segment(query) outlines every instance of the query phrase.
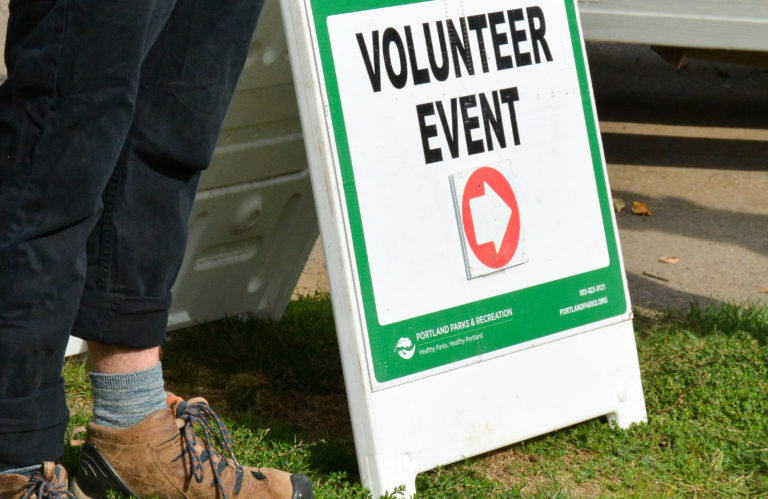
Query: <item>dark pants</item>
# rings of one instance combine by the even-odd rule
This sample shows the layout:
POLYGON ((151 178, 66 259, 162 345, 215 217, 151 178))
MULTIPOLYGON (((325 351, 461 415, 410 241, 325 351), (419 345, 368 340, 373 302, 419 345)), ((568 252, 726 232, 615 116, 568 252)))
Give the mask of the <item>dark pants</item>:
POLYGON ((187 223, 200 172, 209 164, 222 121, 244 63, 263 0, 11 0, 6 52, 8 79, 0 89, 0 462, 21 465, 56 459, 63 451, 63 435, 68 419, 61 369, 69 333, 89 341, 135 348, 158 346, 164 339, 172 286, 182 259, 187 233, 187 223))

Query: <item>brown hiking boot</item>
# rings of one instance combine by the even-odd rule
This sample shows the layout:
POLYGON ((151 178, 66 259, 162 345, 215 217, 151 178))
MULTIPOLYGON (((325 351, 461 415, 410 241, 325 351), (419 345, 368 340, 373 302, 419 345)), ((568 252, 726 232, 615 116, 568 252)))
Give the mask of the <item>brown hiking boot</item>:
POLYGON ((247 499, 304 499, 313 497, 310 481, 306 476, 268 468, 251 468, 240 465, 233 454, 230 433, 204 399, 198 398, 186 401, 174 396, 168 399, 172 408, 155 412, 132 427, 121 429, 110 428, 89 424, 79 469, 71 487, 78 499, 105 499, 110 490, 127 497, 173 499, 233 499, 237 497, 247 499), (199 423, 203 436, 194 435, 193 426, 199 423), (214 442, 220 446, 228 456, 221 455, 213 446, 214 442))
POLYGON ((62 499, 69 498, 74 499, 75 495, 68 489, 67 473, 64 467, 60 465, 56 465, 52 462, 44 462, 39 470, 31 476, 16 474, 8 474, 0 475, 0 499, 62 499))

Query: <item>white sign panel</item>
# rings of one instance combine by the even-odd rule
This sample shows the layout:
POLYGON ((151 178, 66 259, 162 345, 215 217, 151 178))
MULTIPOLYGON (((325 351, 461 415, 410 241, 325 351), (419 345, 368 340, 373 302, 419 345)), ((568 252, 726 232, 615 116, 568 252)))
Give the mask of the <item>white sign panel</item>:
POLYGON ((376 497, 402 483, 411 494, 419 472, 605 414, 622 427, 646 418, 626 286, 574 0, 416 0, 282 0, 282 4, 327 263, 361 477, 376 497))
POLYGON ((514 10, 508 0, 492 0, 468 4, 464 2, 441 3, 439 9, 431 2, 335 15, 327 21, 369 261, 379 323, 389 324, 608 266, 608 255, 567 18, 561 2, 546 1, 514 10), (505 275, 493 275, 481 281, 466 280, 461 242, 456 231, 450 177, 456 173, 509 158, 511 173, 524 188, 518 194, 522 222, 530 230, 529 263, 515 270, 514 280, 505 275), (467 43, 462 52, 450 41, 455 35, 462 39, 465 28, 467 43))

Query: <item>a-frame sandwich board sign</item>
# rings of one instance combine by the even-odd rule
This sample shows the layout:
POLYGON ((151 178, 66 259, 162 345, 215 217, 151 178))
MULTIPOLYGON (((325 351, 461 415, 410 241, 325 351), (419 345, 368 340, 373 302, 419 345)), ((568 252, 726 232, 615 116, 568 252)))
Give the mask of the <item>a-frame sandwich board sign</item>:
POLYGON ((376 497, 402 483, 412 494, 417 473, 605 414, 623 428, 646 417, 629 302, 575 0, 282 0, 282 8, 326 258, 361 478, 376 497))

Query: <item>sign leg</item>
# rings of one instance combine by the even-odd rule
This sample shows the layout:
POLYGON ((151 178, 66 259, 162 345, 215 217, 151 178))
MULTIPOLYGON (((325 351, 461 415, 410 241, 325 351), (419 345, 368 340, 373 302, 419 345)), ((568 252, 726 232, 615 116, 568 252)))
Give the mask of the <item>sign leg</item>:
POLYGON ((398 487, 405 497, 412 497, 416 492, 415 480, 417 473, 411 465, 411 458, 406 454, 400 456, 391 456, 373 455, 366 458, 366 466, 361 468, 361 479, 364 485, 371 490, 373 498, 378 498, 388 493, 392 494, 398 487))
MULTIPOLYGON (((628 387, 619 390, 618 397, 621 403, 618 409, 611 413, 607 416, 609 423, 614 427, 625 429, 629 428, 633 424, 638 423, 647 422, 647 416, 642 389, 641 379, 638 373, 628 387)), ((639 371, 639 366, 634 372, 639 371)))

